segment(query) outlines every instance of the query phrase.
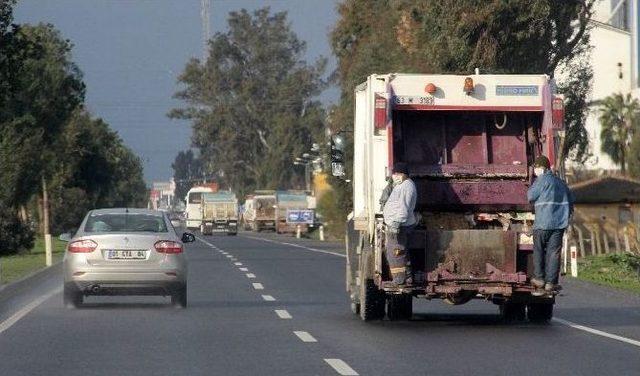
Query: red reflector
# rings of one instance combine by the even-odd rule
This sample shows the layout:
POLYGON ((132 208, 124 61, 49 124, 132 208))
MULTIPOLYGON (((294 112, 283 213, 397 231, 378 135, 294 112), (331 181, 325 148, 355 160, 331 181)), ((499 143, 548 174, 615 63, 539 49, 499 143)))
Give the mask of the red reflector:
POLYGON ((154 246, 157 252, 161 253, 170 254, 175 254, 182 253, 182 245, 179 243, 171 241, 167 241, 163 240, 155 243, 154 246))
POLYGON ((88 239, 84 240, 80 240, 72 242, 68 245, 68 251, 72 253, 88 253, 92 252, 96 249, 97 245, 98 244, 93 241, 88 239))

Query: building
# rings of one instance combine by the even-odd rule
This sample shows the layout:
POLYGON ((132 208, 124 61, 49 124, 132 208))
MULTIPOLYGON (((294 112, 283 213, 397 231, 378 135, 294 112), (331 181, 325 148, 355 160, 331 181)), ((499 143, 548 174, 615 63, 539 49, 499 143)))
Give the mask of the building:
MULTIPOLYGON (((591 22, 591 41, 592 49, 590 58, 593 70, 592 94, 591 100, 596 101, 616 93, 634 93, 638 96, 640 69, 638 62, 638 0, 596 0, 594 7, 594 12, 591 22)), ((588 115, 586 126, 589 136, 591 156, 584 165, 586 170, 614 171, 620 168, 611 160, 609 156, 601 151, 599 112, 597 106, 593 106, 588 115)), ((583 167, 574 165, 574 169, 583 167)))
POLYGON ((606 176, 570 185, 575 198, 573 226, 578 234, 579 246, 582 250, 580 254, 605 253, 624 250, 628 247, 632 250, 639 250, 640 233, 637 231, 640 227, 640 181, 620 176, 606 176))
POLYGON ((149 207, 158 210, 158 209, 165 210, 171 209, 176 203, 174 198, 176 185, 172 177, 171 181, 165 182, 153 182, 151 191, 150 189, 150 194, 149 207))

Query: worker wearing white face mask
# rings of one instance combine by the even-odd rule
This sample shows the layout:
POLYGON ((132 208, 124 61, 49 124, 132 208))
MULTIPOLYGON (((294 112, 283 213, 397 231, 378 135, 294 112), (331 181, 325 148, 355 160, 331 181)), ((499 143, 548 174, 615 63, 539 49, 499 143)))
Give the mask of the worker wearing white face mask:
POLYGON ((550 163, 547 157, 539 155, 534 164, 534 172, 536 179, 527 192, 528 201, 535 205, 535 219, 533 229, 534 253, 534 276, 531 280, 532 285, 539 289, 533 295, 539 295, 559 289, 558 280, 560 265, 560 252, 562 245, 562 241, 565 230, 568 226, 570 216, 573 211, 573 196, 565 182, 552 173, 550 163))
POLYGON ((414 213, 417 197, 417 191, 414 182, 409 178, 407 165, 404 163, 398 163, 394 165, 392 177, 393 183, 393 189, 390 194, 384 205, 383 212, 384 221, 387 227, 385 245, 385 252, 387 260, 389 264, 394 283, 398 285, 412 284, 412 277, 410 259, 408 253, 408 243, 409 237, 416 224, 416 218, 414 213))

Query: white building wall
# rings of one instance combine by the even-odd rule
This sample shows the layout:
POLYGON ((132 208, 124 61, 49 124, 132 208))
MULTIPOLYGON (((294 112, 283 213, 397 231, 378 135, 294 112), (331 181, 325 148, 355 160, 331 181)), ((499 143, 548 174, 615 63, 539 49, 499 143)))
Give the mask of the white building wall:
MULTIPOLYGON (((591 34, 591 62, 594 75, 592 85, 591 101, 596 101, 616 93, 626 93, 634 91, 637 87, 637 36, 636 17, 638 0, 627 0, 621 7, 627 7, 629 30, 625 30, 611 25, 616 23, 612 13, 613 6, 622 0, 600 0, 595 3, 591 34)), ((583 167, 592 170, 618 170, 619 166, 613 163, 609 157, 601 151, 600 124, 598 106, 594 105, 590 109, 586 123, 586 128, 589 136, 590 146, 589 150, 592 155, 583 167)))

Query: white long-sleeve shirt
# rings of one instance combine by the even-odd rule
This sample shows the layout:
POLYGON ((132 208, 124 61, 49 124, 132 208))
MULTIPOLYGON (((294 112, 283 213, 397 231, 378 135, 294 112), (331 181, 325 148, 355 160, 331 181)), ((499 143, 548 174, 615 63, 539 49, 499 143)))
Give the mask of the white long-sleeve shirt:
POLYGON ((394 187, 383 209, 384 222, 388 225, 394 227, 415 225, 416 221, 414 213, 417 197, 417 191, 414 182, 410 179, 406 179, 400 184, 394 187))

